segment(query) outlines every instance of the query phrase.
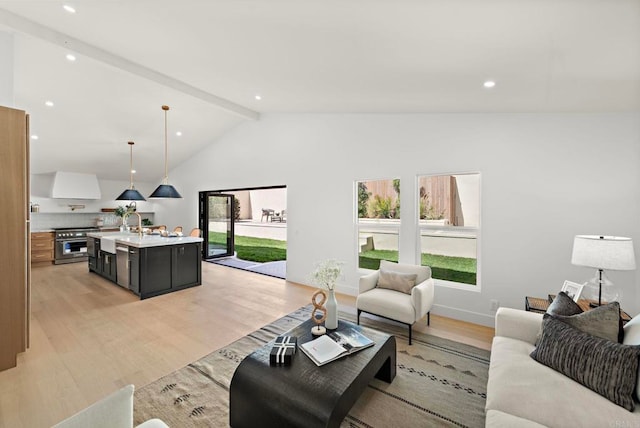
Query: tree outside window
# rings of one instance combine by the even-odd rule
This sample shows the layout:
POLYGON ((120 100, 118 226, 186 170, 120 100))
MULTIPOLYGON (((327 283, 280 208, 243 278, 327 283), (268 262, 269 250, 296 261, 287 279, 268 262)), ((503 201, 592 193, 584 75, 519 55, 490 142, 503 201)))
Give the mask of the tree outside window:
POLYGON ((357 191, 357 211, 359 267, 367 269, 379 269, 380 260, 398 261, 400 215, 400 179, 385 179, 381 180, 360 181, 356 183, 357 191))

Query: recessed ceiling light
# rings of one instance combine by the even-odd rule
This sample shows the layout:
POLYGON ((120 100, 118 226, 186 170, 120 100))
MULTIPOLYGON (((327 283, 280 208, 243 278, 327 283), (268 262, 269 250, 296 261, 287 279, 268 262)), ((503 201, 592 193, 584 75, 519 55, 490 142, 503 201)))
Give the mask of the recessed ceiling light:
POLYGON ((495 81, 489 80, 487 81, 485 81, 483 85, 486 88, 491 88, 495 87, 496 84, 495 81))
POLYGON ((66 5, 63 5, 64 10, 66 10, 68 12, 73 14, 76 13, 76 9, 69 5, 64 4, 66 5))
POLYGON ((176 136, 182 136, 182 132, 181 131, 177 131, 176 134, 176 136))
POLYGON ((261 100, 262 98, 262 96, 258 94, 256 94, 255 97, 256 100, 261 100))
POLYGON ((54 105, 55 104, 51 101, 47 101, 46 100, 45 105, 49 107, 53 107, 54 105))
POLYGON ((33 140, 38 140, 39 136, 38 138, 38 135, 31 135, 30 139, 31 138, 33 140))
POLYGON ((67 54, 66 57, 67 60, 71 61, 75 61, 76 59, 76 57, 72 54, 67 54))
POLYGON ((134 170, 133 168, 131 171, 132 174, 135 174, 136 172, 135 168, 134 170))

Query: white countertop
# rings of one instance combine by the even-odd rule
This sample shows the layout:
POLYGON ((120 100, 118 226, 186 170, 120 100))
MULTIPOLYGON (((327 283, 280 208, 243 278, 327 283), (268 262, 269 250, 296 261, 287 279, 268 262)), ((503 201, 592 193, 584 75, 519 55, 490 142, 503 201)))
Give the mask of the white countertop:
POLYGON ((122 244, 139 248, 153 247, 158 246, 177 245, 191 243, 203 242, 203 238, 186 236, 180 237, 164 237, 157 235, 143 235, 141 239, 137 233, 105 232, 89 232, 86 236, 102 239, 114 240, 116 245, 118 244, 122 244))

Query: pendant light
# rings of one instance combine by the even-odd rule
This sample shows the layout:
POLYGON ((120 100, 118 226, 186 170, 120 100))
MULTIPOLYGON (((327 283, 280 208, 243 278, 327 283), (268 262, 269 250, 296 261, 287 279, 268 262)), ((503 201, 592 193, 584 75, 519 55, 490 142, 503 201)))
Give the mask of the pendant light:
POLYGON ((129 140, 128 144, 130 147, 130 187, 121 193, 116 199, 117 200, 141 201, 145 201, 145 198, 134 188, 133 179, 133 157, 132 153, 134 142, 129 140))
POLYGON ((178 192, 172 185, 168 184, 168 166, 167 131, 167 111, 169 110, 169 106, 163 105, 162 109, 164 112, 164 132, 165 154, 165 174, 162 183, 154 191, 149 197, 152 198, 183 198, 178 192))

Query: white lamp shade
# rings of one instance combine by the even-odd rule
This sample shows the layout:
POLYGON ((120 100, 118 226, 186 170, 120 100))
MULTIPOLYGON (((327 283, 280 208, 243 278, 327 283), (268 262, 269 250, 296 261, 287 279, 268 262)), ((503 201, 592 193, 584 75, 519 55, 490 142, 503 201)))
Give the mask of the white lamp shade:
POLYGON ((606 270, 634 270, 636 267, 632 238, 609 236, 583 235, 576 235, 574 241, 571 263, 575 265, 583 266, 606 270))

